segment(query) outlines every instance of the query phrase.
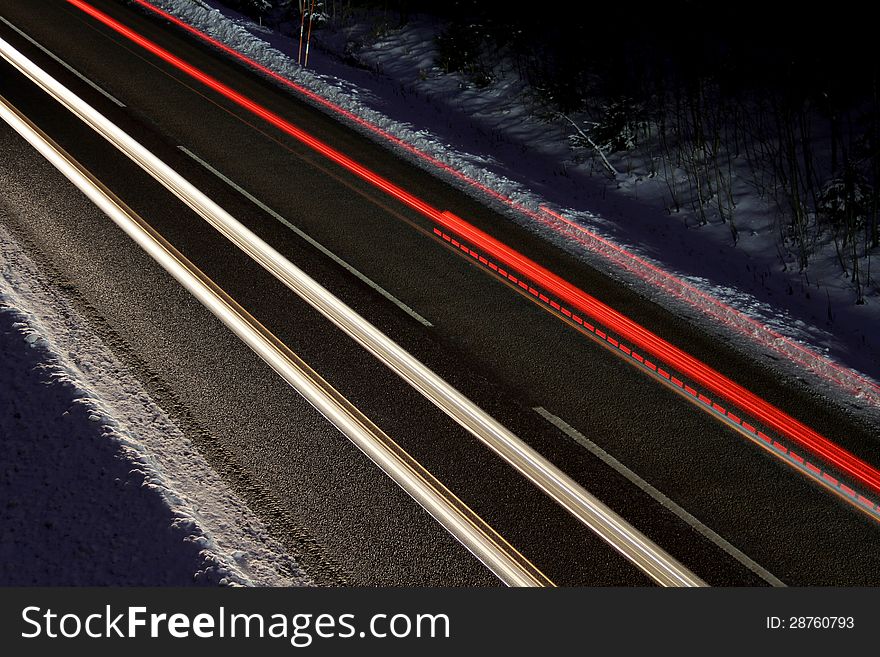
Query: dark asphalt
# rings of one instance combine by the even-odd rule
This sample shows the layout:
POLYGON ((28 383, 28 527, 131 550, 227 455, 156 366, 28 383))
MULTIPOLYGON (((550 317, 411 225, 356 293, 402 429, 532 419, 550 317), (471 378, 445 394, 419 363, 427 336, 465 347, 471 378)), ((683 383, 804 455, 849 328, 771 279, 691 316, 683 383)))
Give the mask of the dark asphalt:
MULTIPOLYGON (((0 0, 0 13, 129 106, 118 108, 1 24, 0 34, 128 131, 224 207, 712 584, 760 584, 754 575, 530 410, 541 405, 582 432, 788 584, 868 584, 880 582, 879 526, 746 442, 742 438, 431 238, 429 223, 294 142, 111 34, 61 0, 46 0, 35 13, 32 3, 0 0), (424 328, 180 153, 183 144, 427 318, 435 327, 424 328)), ((176 414, 208 458, 323 583, 430 585, 493 584, 493 578, 372 465, 143 254, 4 125, 0 130, 0 218, 75 296, 106 340, 135 367, 162 404, 176 414)), ((9 98, 520 549, 560 584, 645 584, 645 578, 531 488, 473 440, 87 129, 5 65, 0 68, 0 93, 9 98)), ((851 416, 665 311, 516 226, 500 215, 168 27, 114 1, 93 3, 160 44, 435 205, 462 216, 738 381, 873 463, 880 462, 876 435, 851 416)))

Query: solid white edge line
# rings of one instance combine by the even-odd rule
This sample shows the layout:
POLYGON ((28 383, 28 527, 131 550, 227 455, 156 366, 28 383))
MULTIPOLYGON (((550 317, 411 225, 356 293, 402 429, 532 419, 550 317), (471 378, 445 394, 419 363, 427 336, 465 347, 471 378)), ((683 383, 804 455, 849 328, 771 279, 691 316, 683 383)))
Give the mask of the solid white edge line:
POLYGON ((45 47, 2 16, 0 18, 3 23, 55 61, 121 108, 125 108, 127 106, 112 95, 45 47))
POLYGON ((433 327, 432 323, 382 287, 338 256, 284 217, 271 208, 184 146, 180 145, 177 148, 204 168, 297 235, 327 257, 383 296, 417 321, 427 327, 433 327))
POLYGON ((770 572, 664 494, 565 421, 542 407, 533 407, 535 412, 613 469, 674 514, 687 524, 769 584, 775 587, 783 587, 787 585, 770 572))
POLYGON ((151 257, 303 397, 310 404, 366 455, 502 581, 509 586, 527 587, 540 585, 528 571, 486 535, 475 528, 468 519, 362 424, 336 400, 292 361, 176 257, 41 135, 0 101, 0 117, 29 143, 151 257))
POLYGON ((315 281, 130 136, 0 38, 0 53, 20 71, 153 177, 223 235, 397 374, 499 456, 660 586, 706 587, 705 582, 545 458, 315 281))

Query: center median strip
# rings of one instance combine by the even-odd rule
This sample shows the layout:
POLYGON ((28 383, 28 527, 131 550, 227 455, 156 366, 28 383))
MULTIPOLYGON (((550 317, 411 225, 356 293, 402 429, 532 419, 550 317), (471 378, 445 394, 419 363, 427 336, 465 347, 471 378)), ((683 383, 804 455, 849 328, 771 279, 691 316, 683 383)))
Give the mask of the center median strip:
POLYGON ((406 304, 386 290, 300 229, 239 185, 195 154, 184 146, 177 146, 180 150, 204 168, 280 223, 338 265, 373 289, 418 322, 427 327, 433 327, 433 324, 406 304))

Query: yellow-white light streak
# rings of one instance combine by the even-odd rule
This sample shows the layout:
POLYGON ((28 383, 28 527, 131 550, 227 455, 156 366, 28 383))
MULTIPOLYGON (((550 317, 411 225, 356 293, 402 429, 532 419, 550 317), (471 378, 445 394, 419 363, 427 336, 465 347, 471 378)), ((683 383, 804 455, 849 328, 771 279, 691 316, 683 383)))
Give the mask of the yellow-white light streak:
POLYGON ((510 586, 553 586, 551 582, 471 510, 328 384, 188 261, 61 149, 39 131, 0 96, 0 117, 27 141, 177 281, 347 437, 494 573, 501 581, 510 586))

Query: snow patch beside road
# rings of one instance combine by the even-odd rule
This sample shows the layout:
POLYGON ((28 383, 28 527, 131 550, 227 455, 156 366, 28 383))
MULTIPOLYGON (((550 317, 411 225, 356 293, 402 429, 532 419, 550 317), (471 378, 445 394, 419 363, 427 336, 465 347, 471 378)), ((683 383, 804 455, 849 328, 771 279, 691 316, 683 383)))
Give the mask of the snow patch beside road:
POLYGON ((100 340, 56 288, 48 283, 9 235, 0 230, 0 438, 0 585, 192 585, 288 586, 309 585, 311 581, 247 507, 223 482, 180 430, 100 340))

